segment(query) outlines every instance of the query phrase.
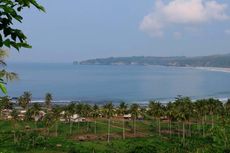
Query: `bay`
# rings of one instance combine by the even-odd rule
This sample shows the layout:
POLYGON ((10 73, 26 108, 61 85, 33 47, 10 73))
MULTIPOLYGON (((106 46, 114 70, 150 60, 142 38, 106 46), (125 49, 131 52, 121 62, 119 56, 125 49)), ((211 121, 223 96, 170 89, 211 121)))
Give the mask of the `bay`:
POLYGON ((7 85, 9 96, 14 97, 20 96, 25 91, 29 91, 32 93, 34 101, 43 101, 45 93, 49 92, 52 93, 55 101, 88 101, 95 102, 112 101, 117 102, 123 100, 127 102, 134 102, 145 103, 151 99, 155 99, 161 101, 165 101, 173 100, 178 95, 188 96, 194 99, 211 97, 218 98, 226 98, 230 97, 230 73, 211 71, 202 69, 156 66, 118 65, 74 65, 71 63, 54 63, 50 64, 44 63, 10 63, 7 70, 17 72, 19 75, 20 79, 16 81, 7 83, 7 85))

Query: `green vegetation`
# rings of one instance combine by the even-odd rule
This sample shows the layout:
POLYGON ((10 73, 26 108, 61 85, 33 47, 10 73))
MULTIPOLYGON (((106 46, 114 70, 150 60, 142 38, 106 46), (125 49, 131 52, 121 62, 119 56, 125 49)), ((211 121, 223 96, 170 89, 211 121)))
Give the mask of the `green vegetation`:
POLYGON ((34 0, 1 0, 0 3, 0 70, 0 90, 5 94, 7 94, 7 91, 5 87, 5 83, 9 80, 14 80, 12 79, 18 78, 17 77, 16 73, 8 72, 5 70, 6 64, 3 59, 8 55, 6 49, 6 48, 10 49, 12 47, 18 50, 18 52, 20 48, 31 48, 31 47, 27 42, 27 38, 26 36, 21 30, 14 27, 15 22, 22 22, 23 18, 20 14, 24 8, 29 8, 32 6, 36 7, 38 10, 45 11, 45 9, 34 0))
POLYGON ((152 57, 150 56, 146 57, 142 56, 124 57, 112 57, 108 58, 94 59, 79 62, 74 62, 74 64, 93 65, 153 65, 172 66, 176 66, 183 67, 187 66, 196 67, 223 67, 227 68, 230 67, 230 54, 225 54, 227 55, 214 55, 210 56, 192 57, 152 57))
POLYGON ((86 153, 90 152, 111 153, 163 153, 167 152, 178 153, 190 152, 203 153, 211 153, 215 152, 224 153, 230 151, 230 117, 230 99, 225 104, 216 99, 203 99, 193 102, 187 97, 177 97, 174 102, 169 102, 166 106, 156 101, 150 101, 148 106, 141 106, 137 104, 128 105, 122 101, 119 106, 115 106, 110 102, 104 105, 92 105, 81 103, 71 103, 67 105, 52 105, 52 96, 50 93, 46 94, 46 99, 44 103, 30 103, 31 99, 31 93, 25 92, 22 96, 26 105, 21 105, 18 98, 18 103, 12 103, 8 97, 1 97, 0 102, 1 117, 0 124, 0 152, 9 153, 86 153))
POLYGON ((31 46, 26 42, 27 38, 23 32, 19 29, 14 28, 13 23, 14 25, 15 21, 20 22, 22 22, 23 18, 20 14, 24 8, 30 8, 31 6, 35 6, 38 10, 45 11, 43 7, 40 5, 34 0, 1 0, 0 3, 0 48, 6 47, 10 48, 12 47, 18 50, 21 48, 31 48, 31 46))
POLYGON ((18 75, 16 73, 12 72, 10 72, 6 71, 6 67, 7 65, 5 61, 5 59, 8 55, 6 51, 0 48, 0 90, 5 94, 7 93, 7 89, 5 87, 5 83, 8 81, 14 80, 18 78, 18 75))

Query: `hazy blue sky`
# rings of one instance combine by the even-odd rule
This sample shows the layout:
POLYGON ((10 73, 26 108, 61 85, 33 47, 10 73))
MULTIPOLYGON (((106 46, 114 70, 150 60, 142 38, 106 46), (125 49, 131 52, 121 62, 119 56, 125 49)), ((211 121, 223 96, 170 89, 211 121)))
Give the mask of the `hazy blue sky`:
POLYGON ((22 28, 28 36, 29 43, 34 47, 31 50, 23 49, 18 53, 12 49, 9 61, 38 62, 71 62, 75 60, 80 60, 92 58, 116 56, 137 56, 141 55, 148 56, 173 56, 180 55, 190 56, 205 55, 223 53, 230 53, 230 1, 228 0, 139 0, 40 0, 40 2, 46 9, 47 13, 42 13, 34 9, 23 12, 24 18, 23 24, 17 24, 18 27, 22 28))

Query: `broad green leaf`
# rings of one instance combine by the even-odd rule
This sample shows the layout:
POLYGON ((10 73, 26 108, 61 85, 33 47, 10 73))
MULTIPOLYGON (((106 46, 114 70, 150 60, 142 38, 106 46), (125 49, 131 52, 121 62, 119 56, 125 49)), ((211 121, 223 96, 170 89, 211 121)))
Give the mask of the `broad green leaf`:
POLYGON ((0 87, 1 91, 5 94, 7 94, 7 90, 5 86, 3 85, 5 84, 0 83, 0 87))

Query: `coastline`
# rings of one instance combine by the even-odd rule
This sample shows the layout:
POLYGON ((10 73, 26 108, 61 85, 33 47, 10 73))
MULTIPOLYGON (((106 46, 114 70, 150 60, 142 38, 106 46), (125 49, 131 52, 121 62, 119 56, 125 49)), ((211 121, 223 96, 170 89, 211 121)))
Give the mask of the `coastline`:
POLYGON ((96 66, 94 65, 99 66, 155 66, 170 67, 184 68, 188 68, 201 70, 212 71, 217 72, 221 72, 230 73, 230 66, 229 68, 223 67, 204 67, 196 66, 198 67, 194 66, 181 66, 165 65, 159 65, 143 64, 120 64, 117 63, 113 64, 74 64, 77 65, 89 65, 96 66))
MULTIPOLYGON (((103 100, 105 101, 91 101, 77 100, 73 101, 69 100, 55 100, 51 103, 53 103, 53 105, 67 105, 71 103, 86 103, 92 105, 96 104, 101 106, 102 105, 106 104, 109 101, 103 100)), ((149 101, 154 100, 158 101, 159 102, 164 105, 170 102, 174 102, 175 99, 169 99, 165 100, 167 99, 162 100, 158 99, 149 99, 151 100, 140 101, 124 101, 128 104, 132 104, 135 103, 140 105, 143 106, 147 106, 149 103, 149 101)), ((202 99, 207 99, 212 98, 217 99, 222 102, 225 103, 230 98, 228 97, 220 97, 210 96, 206 96, 208 97, 204 97, 194 98, 190 97, 193 103, 194 102, 197 100, 202 99)), ((43 104, 46 102, 43 100, 32 100, 31 103, 36 103, 43 104)), ((116 107, 117 106, 123 101, 113 101, 113 103, 116 107)), ((13 103, 18 103, 15 101, 13 101, 13 103)))
POLYGON ((230 73, 230 68, 218 67, 189 67, 192 68, 200 70, 204 70, 209 71, 219 72, 230 73))

